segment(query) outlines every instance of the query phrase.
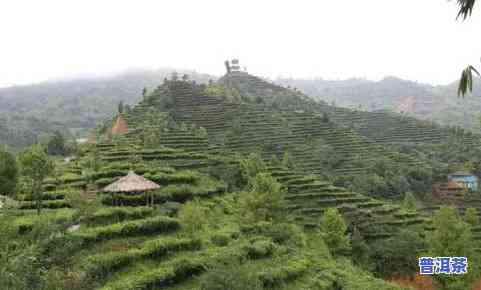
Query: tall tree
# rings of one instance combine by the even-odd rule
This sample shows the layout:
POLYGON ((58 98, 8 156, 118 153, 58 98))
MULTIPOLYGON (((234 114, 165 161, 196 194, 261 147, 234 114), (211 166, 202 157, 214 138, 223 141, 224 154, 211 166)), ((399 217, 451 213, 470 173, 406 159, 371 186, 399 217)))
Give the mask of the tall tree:
POLYGON ((124 105, 123 101, 120 101, 118 105, 118 113, 121 114, 124 112, 124 105))
POLYGON ((329 248, 332 254, 340 254, 345 251, 350 249, 350 245, 349 240, 346 234, 347 226, 344 219, 337 209, 338 208, 329 208, 323 213, 321 220, 321 235, 329 248))
POLYGON ((47 154, 42 146, 37 144, 32 146, 25 151, 21 154, 19 159, 21 166, 21 171, 23 176, 27 178, 31 181, 32 187, 33 197, 36 203, 37 213, 40 214, 42 205, 42 184, 45 178, 49 175, 54 171, 54 164, 47 154))
POLYGON ((17 162, 14 156, 10 153, 0 147, 0 194, 10 195, 16 192, 15 191, 18 179, 18 169, 17 162))
POLYGON ((421 227, 409 227, 401 230, 390 238, 388 239, 380 239, 369 244, 370 248, 369 257, 373 267, 372 269, 375 274, 384 278, 401 277, 412 276, 419 270, 417 262, 418 262, 418 258, 425 249, 425 241, 423 237, 425 233, 424 229, 421 227))
POLYGON ((469 207, 471 208, 467 208, 464 215, 464 220, 469 224, 472 226, 477 226, 479 223, 479 218, 477 209, 475 208, 469 207))
POLYGON ((262 172, 257 174, 249 180, 250 187, 250 191, 244 194, 241 203, 244 210, 243 215, 246 218, 252 221, 269 221, 276 220, 278 221, 285 217, 285 213, 283 212, 284 200, 284 192, 281 184, 273 177, 268 173, 262 172))
POLYGON ((52 137, 49 140, 47 144, 47 151, 49 155, 66 155, 67 151, 66 148, 65 139, 61 132, 57 131, 56 131, 52 137))
POLYGON ((430 255, 434 257, 468 257, 469 270, 467 275, 435 275, 435 277, 442 286, 442 289, 468 289, 474 277, 479 274, 477 262, 473 261, 477 259, 474 251, 474 247, 472 233, 469 225, 461 219, 455 208, 445 206, 436 212, 433 219, 435 229, 433 233, 429 236, 428 241, 430 255))
POLYGON ((364 268, 370 267, 369 266, 369 248, 357 227, 354 227, 353 232, 351 237, 352 253, 352 259, 355 264, 359 265, 364 268))

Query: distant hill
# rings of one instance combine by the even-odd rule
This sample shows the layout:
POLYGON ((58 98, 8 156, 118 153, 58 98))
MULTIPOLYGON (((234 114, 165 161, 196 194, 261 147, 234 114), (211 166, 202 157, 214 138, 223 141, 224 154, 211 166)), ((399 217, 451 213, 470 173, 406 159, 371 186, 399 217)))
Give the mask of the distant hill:
MULTIPOLYGON (((6 144, 12 147, 21 148, 56 130, 60 130, 73 136, 83 136, 100 121, 112 116, 116 112, 117 104, 121 101, 128 105, 136 104, 141 99, 143 87, 151 91, 159 85, 175 69, 160 69, 156 70, 142 70, 120 74, 115 76, 44 82, 39 84, 6 88, 0 89, 0 144, 6 144)), ((388 77, 378 82, 361 79, 351 79, 339 81, 331 81, 320 79, 307 80, 301 79, 278 79, 276 83, 293 89, 286 91, 260 78, 239 72, 220 79, 219 83, 231 86, 241 92, 244 98, 257 98, 256 101, 277 107, 281 106, 313 111, 305 96, 340 107, 366 111, 385 110, 404 113, 417 118, 433 120, 443 125, 458 125, 481 133, 479 114, 481 106, 481 82, 476 83, 474 96, 461 99, 456 96, 456 83, 446 86, 433 86, 400 79, 395 77, 388 77)), ((207 83, 209 79, 216 79, 216 77, 191 71, 177 70, 180 74, 189 74, 190 78, 200 83, 207 83)))
MULTIPOLYGON (((145 70, 125 73, 109 77, 55 81, 25 86, 18 86, 0 89, 0 144, 6 144, 12 147, 21 147, 33 143, 37 139, 54 131, 59 130, 72 135, 82 135, 89 129, 93 128, 100 121, 110 116, 115 112, 118 103, 122 101, 128 105, 137 103, 141 99, 143 87, 151 90, 165 78, 169 76, 174 69, 160 69, 152 71, 145 70)), ((187 74, 193 79, 199 82, 207 82, 212 76, 197 73, 193 71, 185 71, 177 70, 180 75, 187 74)))
POLYGON ((457 82, 446 86, 434 86, 401 79, 394 77, 388 77, 378 82, 361 79, 352 79, 337 81, 331 81, 320 79, 277 79, 276 83, 297 88, 315 99, 325 101, 333 105, 370 111, 387 110, 407 114, 422 119, 435 121, 443 125, 457 125, 479 133, 481 129, 479 121, 481 106, 481 82, 476 82, 473 95, 463 99, 457 96, 457 82))
MULTIPOLYGON (((455 132, 429 122, 386 111, 368 112, 332 106, 322 102, 315 102, 300 92, 275 85, 243 72, 233 72, 208 85, 200 85, 187 81, 169 80, 144 97, 142 101, 130 110, 123 114, 129 128, 128 139, 149 142, 153 129, 159 126, 162 114, 167 114, 168 123, 176 123, 178 127, 187 128, 192 125, 205 128, 209 140, 203 140, 199 146, 192 136, 170 136, 164 134, 159 142, 165 146, 180 149, 198 149, 213 152, 240 152, 245 153, 260 150, 266 160, 273 158, 282 159, 284 153, 288 151, 300 171, 309 174, 317 174, 345 186, 347 178, 354 179, 361 175, 375 173, 380 163, 389 163, 401 171, 424 169, 428 172, 432 171, 426 158, 419 158, 390 149, 390 146, 417 144, 431 145, 448 142, 454 138, 455 132), (225 91, 232 95, 221 96, 225 91)), ((383 192, 383 196, 397 196, 399 193, 395 184, 383 192)), ((461 138, 469 141, 469 145, 478 146, 477 139, 468 135, 461 138)), ((103 127, 107 133, 112 124, 109 120, 103 127)))

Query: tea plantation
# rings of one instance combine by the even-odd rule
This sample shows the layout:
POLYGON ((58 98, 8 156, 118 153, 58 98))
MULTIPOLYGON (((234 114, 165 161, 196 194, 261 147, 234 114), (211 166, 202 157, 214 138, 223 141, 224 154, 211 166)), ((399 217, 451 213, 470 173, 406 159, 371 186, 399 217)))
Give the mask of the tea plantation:
MULTIPOLYGON (((417 257, 433 253, 425 239, 441 230, 431 214, 444 204, 420 197, 433 182, 433 161, 414 149, 413 144, 463 142, 476 149, 479 137, 387 113, 367 113, 336 108, 310 100, 299 92, 276 86, 243 72, 234 72, 206 85, 175 77, 146 93, 139 104, 102 123, 94 130, 88 143, 79 145, 72 160, 55 159, 55 171, 43 180, 40 194, 26 190, 23 182, 16 195, 9 199, 0 213, 2 234, 0 244, 4 247, 0 262, 0 281, 3 289, 198 289, 202 290, 235 289, 399 289, 403 287, 388 282, 391 278, 410 276, 417 272, 417 257), (128 174, 133 172, 159 185, 158 189, 147 191, 106 192, 105 188, 128 174), (407 191, 415 191, 414 205, 409 202, 407 191), (384 188, 372 176, 384 177, 384 188), (376 189, 362 187, 357 184, 376 184, 376 189), (123 125, 112 130, 113 122, 123 125)), ((459 196, 453 203, 462 213, 480 199, 459 196)), ((481 238, 478 224, 472 227, 475 242, 481 238)))

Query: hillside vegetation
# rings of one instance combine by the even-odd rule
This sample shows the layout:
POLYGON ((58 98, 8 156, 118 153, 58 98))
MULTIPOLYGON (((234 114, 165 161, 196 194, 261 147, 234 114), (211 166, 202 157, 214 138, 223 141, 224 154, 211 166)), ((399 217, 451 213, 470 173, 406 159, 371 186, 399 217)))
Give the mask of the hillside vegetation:
MULTIPOLYGON (((101 77, 47 82, 38 84, 5 88, 0 88, 0 144, 6 144, 14 149, 32 144, 44 137, 49 135, 58 130, 68 135, 85 137, 86 132, 95 127, 98 122, 114 114, 119 102, 123 102, 127 105, 133 105, 141 99, 141 93, 144 88, 151 89, 158 85, 159 81, 170 75, 173 69, 160 69, 155 71, 147 71, 129 72, 110 77, 101 77)), ((210 77, 204 74, 200 74, 190 71, 181 71, 187 73, 200 82, 207 82, 210 77)))
MULTIPOLYGON (((360 204, 370 199, 321 182, 314 177, 308 179, 287 167, 267 165, 255 154, 242 158, 231 156, 217 157, 210 154, 163 147, 148 149, 128 137, 103 142, 87 147, 76 163, 58 164, 60 175, 45 180, 42 206, 44 210, 38 219, 32 209, 34 205, 29 194, 17 194, 16 205, 2 215, 3 244, 9 249, 2 263, 0 281, 13 289, 245 289, 246 285, 251 289, 330 289, 334 287, 357 288, 401 289, 361 271, 349 261, 349 247, 340 247, 341 254, 327 246, 321 238, 319 230, 323 227, 315 218, 334 205, 351 207, 351 213, 357 215, 356 222, 367 221, 370 210, 360 204), (162 188, 147 194, 110 194, 102 192, 103 186, 126 174, 130 169, 160 184, 162 188), (319 208, 315 215, 295 209, 308 209, 302 202, 303 198, 319 199, 319 208), (318 188, 317 195, 307 196, 308 188, 318 188), (16 272, 16 266, 22 269, 23 275, 9 275, 16 272), (87 193, 85 189, 100 189, 99 193, 87 193), (295 208, 286 199, 299 201, 295 208), (28 261, 35 261, 26 268, 28 261)), ((385 212, 379 214, 394 219, 394 215, 403 213, 399 208, 385 204, 385 212)), ((411 224, 414 215, 405 215, 405 225, 411 224)), ((372 200, 370 208, 385 203, 372 200)), ((381 236, 371 232, 373 239, 381 236)))
POLYGON ((389 77, 377 82, 360 79, 353 79, 337 81, 331 81, 320 79, 303 80, 299 79, 277 79, 276 83, 297 88, 311 97, 337 106, 368 111, 386 110, 406 114, 421 119, 433 121, 446 126, 458 126, 479 133, 481 129, 479 112, 481 108, 481 87, 478 81, 474 81, 473 94, 462 99, 457 96, 458 82, 448 85, 433 86, 405 80, 394 77, 389 77))
MULTIPOLYGON (((201 84, 176 74, 142 95, 137 104, 120 109, 115 116, 107 118, 90 132, 90 141, 75 148, 75 159, 51 158, 45 153, 60 154, 54 150, 36 145, 19 154, 18 163, 5 152, 1 156, 11 165, 0 169, 0 173, 18 181, 17 187, 7 187, 9 197, 2 199, 0 246, 0 284, 9 289, 180 289, 218 290, 233 289, 404 289, 388 280, 409 279, 418 272, 417 256, 467 256, 473 265, 478 262, 480 227, 477 218, 481 202, 472 192, 453 196, 450 208, 430 195, 432 182, 443 180, 452 169, 465 168, 480 173, 479 136, 401 115, 384 112, 372 113, 340 108, 311 100, 300 92, 272 84, 244 72, 232 72, 213 82, 201 84), (161 188, 145 192, 108 192, 105 187, 132 172, 154 182, 161 188), (46 178, 37 170, 40 166, 50 173, 46 178), (455 232, 449 240, 441 241, 447 232, 455 232)), ((441 276, 427 281, 444 289, 467 289, 479 275, 479 268, 473 266, 468 275, 445 279, 441 276)))

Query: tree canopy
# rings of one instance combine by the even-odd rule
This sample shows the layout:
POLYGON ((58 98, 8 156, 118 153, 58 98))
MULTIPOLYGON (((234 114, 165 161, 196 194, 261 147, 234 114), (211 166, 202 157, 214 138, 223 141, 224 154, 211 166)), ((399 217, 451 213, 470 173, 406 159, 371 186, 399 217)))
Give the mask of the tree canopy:
POLYGON ((36 201, 38 214, 41 210, 42 194, 42 184, 45 178, 53 172, 54 168, 54 164, 51 160, 46 153, 44 148, 40 145, 33 145, 21 154, 19 159, 21 166, 21 171, 23 176, 31 181, 34 200, 36 201))
POLYGON ((331 251, 332 254, 339 254, 349 249, 350 245, 349 240, 346 234, 347 228, 346 222, 342 216, 336 208, 330 208, 326 210, 321 219, 321 235, 331 251))
POLYGON ((58 131, 57 130, 49 140, 47 144, 47 151, 49 155, 65 155, 67 152, 65 141, 65 139, 61 132, 58 131))
POLYGON ((13 155, 0 147, 0 195, 4 194, 9 195, 13 194, 15 191, 18 178, 18 174, 19 172, 16 159, 13 155))

